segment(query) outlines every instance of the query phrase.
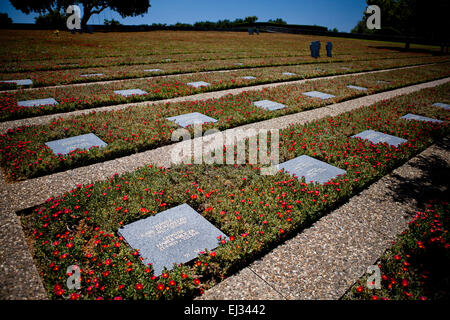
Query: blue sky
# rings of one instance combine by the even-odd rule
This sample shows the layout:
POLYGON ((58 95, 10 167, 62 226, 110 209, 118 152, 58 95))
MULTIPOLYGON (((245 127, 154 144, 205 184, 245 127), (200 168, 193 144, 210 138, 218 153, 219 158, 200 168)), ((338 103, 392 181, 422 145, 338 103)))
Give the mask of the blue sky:
MULTIPOLYGON (((225 19, 233 20, 237 18, 243 18, 247 16, 257 16, 261 22, 271 19, 281 18, 291 24, 320 25, 330 28, 336 28, 340 31, 349 32, 361 18, 367 5, 365 0, 244 0, 227 0, 223 1, 211 0, 151 0, 152 6, 144 16, 132 17, 122 19, 120 15, 107 9, 99 15, 94 15, 88 22, 92 24, 103 24, 104 19, 115 19, 124 24, 145 24, 160 23, 173 24, 177 22, 192 23, 205 20, 214 21, 225 19)), ((34 23, 34 18, 37 14, 26 15, 15 9, 8 0, 0 0, 0 12, 6 12, 16 23, 34 23)))

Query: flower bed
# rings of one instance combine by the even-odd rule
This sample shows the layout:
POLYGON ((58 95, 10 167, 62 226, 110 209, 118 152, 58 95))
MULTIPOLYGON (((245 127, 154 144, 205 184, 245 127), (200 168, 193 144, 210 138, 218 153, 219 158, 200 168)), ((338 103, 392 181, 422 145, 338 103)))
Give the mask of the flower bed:
POLYGON ((418 212, 409 224, 409 228, 399 236, 395 244, 376 262, 381 272, 381 289, 367 289, 367 276, 362 277, 349 291, 343 298, 347 300, 437 300, 448 301, 449 296, 448 289, 449 278, 447 273, 450 265, 450 240, 448 229, 450 219, 448 202, 441 200, 430 201, 423 212, 418 212))
MULTIPOLYGON (((169 58, 173 61, 195 61, 225 59, 233 58, 240 59, 247 59, 251 57, 292 57, 309 56, 309 43, 318 38, 314 36, 281 34, 274 35, 264 34, 258 37, 250 37, 244 33, 188 32, 106 33, 98 33, 91 35, 72 35, 62 32, 59 38, 47 31, 11 31, 0 33, 0 40, 3 45, 0 52, 0 58, 2 62, 1 72, 12 72, 46 70, 61 70, 65 68, 86 67, 143 64, 159 62, 169 58)), ((394 45, 384 42, 372 41, 369 46, 367 42, 351 39, 319 37, 323 42, 334 41, 334 57, 349 55, 356 57, 383 56, 405 56, 424 55, 413 53, 402 53, 388 48, 394 45)))
POLYGON ((407 113, 419 114, 448 121, 447 111, 430 105, 437 100, 448 102, 450 83, 442 86, 383 101, 374 105, 300 126, 292 126, 280 132, 280 162, 305 154, 346 170, 347 174, 322 185, 307 183, 280 172, 273 176, 262 176, 258 167, 250 165, 201 165, 193 166, 183 165, 168 169, 149 166, 123 176, 116 175, 107 181, 81 186, 59 197, 48 199, 46 203, 21 218, 48 295, 53 299, 167 299, 186 298, 200 294, 206 289, 280 243, 287 237, 307 227, 337 205, 418 153, 449 131, 446 123, 409 122, 398 118, 407 113), (152 273, 152 266, 143 264, 137 251, 131 249, 117 233, 119 227, 155 214, 183 203, 187 203, 229 237, 215 251, 201 253, 195 260, 178 266, 156 278, 152 273), (373 144, 349 137, 369 128, 404 138, 409 141, 397 148, 384 144, 373 144), (67 290, 67 267, 75 264, 81 267, 81 289, 67 290))
MULTIPOLYGON (((185 61, 174 63, 174 61, 166 62, 156 61, 152 63, 113 66, 107 65, 99 67, 81 67, 76 64, 59 64, 51 63, 55 70, 49 71, 38 71, 32 70, 25 72, 4 73, 0 74, 0 80, 19 79, 31 79, 33 83, 32 87, 41 87, 68 84, 93 82, 111 80, 128 79, 144 77, 149 77, 155 75, 167 75, 197 72, 251 68, 261 68, 273 66, 292 66, 310 64, 326 65, 330 63, 343 62, 348 62, 353 65, 356 61, 398 60, 397 65, 401 65, 410 60, 409 64, 440 62, 447 60, 445 57, 434 57, 426 55, 421 57, 416 55, 404 55, 384 54, 380 57, 356 57, 352 55, 340 55, 334 58, 322 59, 317 60, 303 56, 301 57, 284 57, 280 56, 265 58, 248 58, 230 57, 220 60, 211 60, 185 61), (96 74, 99 76, 91 77, 81 76, 88 74, 96 74), (144 70, 155 70, 156 68, 162 71, 150 72, 144 70)), ((5 84, 0 83, 0 88, 4 87, 8 89, 5 84)), ((17 88, 17 86, 10 89, 17 88)))
POLYGON ((441 77, 449 73, 441 66, 426 66, 413 69, 397 70, 374 74, 339 78, 332 80, 318 80, 299 85, 290 85, 259 91, 245 92, 241 94, 203 101, 185 102, 144 107, 131 107, 124 110, 89 114, 66 119, 53 120, 52 124, 14 129, 0 136, 1 166, 10 180, 18 180, 40 176, 117 157, 147 150, 171 143, 171 133, 179 127, 165 118, 192 112, 199 112, 218 120, 217 123, 204 126, 204 130, 216 128, 221 130, 301 111, 324 106, 324 105, 367 94, 441 77), (50 141, 90 133, 92 132, 109 145, 105 149, 75 150, 66 156, 56 156, 44 143, 50 141), (253 101, 266 99, 280 102, 290 107, 277 111, 267 111, 253 105, 253 101), (326 102, 319 99, 312 99, 301 93, 314 90, 332 93, 337 97, 326 102), (348 83, 368 88, 367 93, 347 88, 348 83), (381 83, 377 81, 389 79, 390 83, 381 83))
MULTIPOLYGON (((46 88, 30 91, 21 91, 0 94, 0 120, 9 120, 62 112, 99 107, 107 105, 121 104, 131 102, 157 100, 189 95, 202 92, 220 90, 259 84, 269 83, 315 77, 319 76, 380 69, 412 64, 417 64, 424 60, 383 60, 359 62, 351 66, 347 63, 343 64, 338 63, 329 65, 318 71, 314 65, 292 67, 277 67, 227 72, 222 72, 194 75, 181 75, 175 78, 152 78, 140 80, 128 80, 114 83, 96 84, 80 87, 71 86, 58 88, 46 88), (48 106, 27 107, 19 106, 16 102, 21 101, 46 98, 55 98, 60 104, 48 106), (148 93, 144 95, 136 95, 129 97, 123 97, 114 93, 115 90, 133 89, 138 88, 148 93), (194 88, 185 84, 193 81, 204 81, 210 83, 209 87, 194 88), (250 75, 257 78, 253 80, 246 80, 241 77, 250 75), (297 74, 293 76, 282 75, 287 71, 297 74)), ((444 63, 436 68, 441 77, 448 75, 448 69, 449 63, 444 63)))

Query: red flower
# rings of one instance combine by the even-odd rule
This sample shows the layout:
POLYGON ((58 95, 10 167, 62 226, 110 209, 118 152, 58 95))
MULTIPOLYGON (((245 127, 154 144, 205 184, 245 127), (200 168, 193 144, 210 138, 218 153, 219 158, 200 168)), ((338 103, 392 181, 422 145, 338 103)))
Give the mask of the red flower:
POLYGON ((135 285, 136 290, 142 290, 143 289, 143 285, 140 283, 139 283, 135 285))
POLYGON ((356 290, 359 294, 361 292, 365 289, 361 286, 359 286, 356 290))
POLYGON ((201 283, 199 279, 195 279, 194 282, 195 285, 199 285, 201 283))
POLYGON ((193 200, 197 199, 198 196, 194 194, 194 195, 191 196, 191 199, 195 199, 193 200))
POLYGON ((57 284, 55 285, 53 290, 56 295, 58 296, 62 296, 65 292, 65 291, 60 284, 57 284))
POLYGON ((169 283, 169 285, 174 286, 176 285, 176 282, 173 280, 172 279, 169 283))
POLYGON ((157 287, 158 290, 160 291, 164 290, 164 285, 162 284, 158 284, 157 287))
POLYGON ((401 283, 403 287, 407 287, 409 285, 409 281, 407 279, 403 279, 401 283))
POLYGON ((70 300, 76 300, 80 298, 80 294, 74 293, 72 293, 70 297, 70 300))

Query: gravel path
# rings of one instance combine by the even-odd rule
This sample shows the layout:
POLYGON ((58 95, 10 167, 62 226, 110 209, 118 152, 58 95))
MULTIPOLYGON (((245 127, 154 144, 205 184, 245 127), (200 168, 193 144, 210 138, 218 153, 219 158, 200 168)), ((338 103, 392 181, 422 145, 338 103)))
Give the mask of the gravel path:
MULTIPOLYGON (((373 216, 376 202, 357 204, 361 212, 350 218, 347 213, 356 203, 353 199, 347 208, 341 213, 328 216, 321 220, 329 229, 317 229, 313 226, 308 232, 314 232, 316 240, 330 241, 323 247, 313 242, 307 244, 309 237, 304 238, 305 243, 300 247, 311 246, 309 254, 315 250, 322 253, 304 257, 303 263, 308 262, 311 269, 299 269, 288 263, 292 268, 288 271, 282 269, 283 264, 276 261, 284 257, 278 250, 294 250, 296 247, 287 247, 291 242, 287 243, 262 260, 241 271, 242 277, 236 276, 230 278, 206 293, 205 298, 213 299, 222 297, 267 299, 272 298, 320 298, 324 297, 337 298, 361 272, 362 268, 374 262, 388 245, 394 235, 405 226, 405 221, 400 218, 405 207, 392 208, 392 214, 386 215, 384 209, 389 207, 387 200, 379 206, 375 222, 373 216), (301 280, 300 276, 291 277, 296 274, 310 275, 310 283, 301 280), (324 270, 325 266, 330 266, 332 276, 327 278, 324 270), (347 262, 352 260, 352 266, 347 269, 343 269, 347 262), (374 230, 365 228, 367 223, 372 223, 374 230), (345 279, 339 285, 337 290, 336 279, 345 279), (354 232, 355 238, 344 238, 354 232), (238 283, 246 283, 244 291, 238 283), (251 287, 246 281, 252 277, 251 287), (363 237, 366 242, 361 241, 356 235, 363 237), (303 285, 315 283, 311 288, 303 285), (342 244, 335 242, 341 237, 342 244), (336 264, 332 261, 339 258, 336 264), (367 213, 362 209, 367 207, 367 213), (290 274, 291 278, 284 277, 290 274), (357 228, 352 231, 350 227, 357 228), (225 287, 230 284, 230 288, 225 287)), ((180 144, 175 144, 93 165, 21 182, 6 185, 2 177, 0 181, 0 299, 30 299, 45 298, 45 293, 24 237, 20 223, 15 212, 42 203, 51 196, 59 195, 78 185, 106 179, 116 173, 123 174, 149 163, 169 167, 171 163, 170 157, 172 149, 180 144)), ((338 114, 400 95, 439 85, 448 82, 450 78, 439 80, 351 100, 337 104, 227 130, 254 128, 282 129, 291 124, 300 124, 324 117, 338 114)), ((368 201, 378 194, 371 188, 372 192, 361 194, 359 201, 368 201)), ((441 151, 434 146, 425 152, 437 153, 441 151)), ((302 257, 297 247, 298 259, 302 257)), ((386 188, 393 184, 386 182, 386 188)), ((445 162, 450 158, 446 153, 445 162)), ((291 255, 292 262, 297 256, 291 255)), ((383 185, 376 184, 378 189, 383 185)), ((406 173, 412 170, 406 168, 406 173)), ((426 165, 425 169, 433 166, 426 165)), ((408 205, 414 203, 409 200, 408 205)))

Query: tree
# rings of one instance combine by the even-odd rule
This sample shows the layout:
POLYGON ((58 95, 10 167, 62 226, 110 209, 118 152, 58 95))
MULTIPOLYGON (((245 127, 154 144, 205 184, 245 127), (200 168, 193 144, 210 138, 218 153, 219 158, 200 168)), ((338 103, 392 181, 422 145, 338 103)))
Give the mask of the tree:
POLYGON ((286 25, 287 23, 287 22, 280 18, 278 18, 274 20, 270 19, 267 21, 270 23, 281 25, 286 25))
POLYGON ((81 0, 77 1, 69 0, 10 0, 11 3, 16 9, 28 14, 32 12, 36 12, 41 14, 50 13, 56 11, 60 12, 63 10, 65 11, 68 6, 74 4, 83 6, 83 16, 81 20, 81 26, 85 27, 89 19, 92 15, 100 13, 107 8, 117 12, 124 18, 130 16, 135 16, 147 13, 150 6, 150 0, 129 0, 125 1, 121 0, 81 0))
POLYGON ((366 0, 367 4, 380 6, 381 12, 381 30, 368 30, 366 26, 367 15, 364 13, 363 18, 351 32, 363 33, 386 34, 393 35, 400 34, 406 37, 405 48, 409 48, 411 37, 419 37, 441 43, 441 49, 448 44, 449 38, 447 30, 447 14, 450 9, 450 1, 446 0, 366 0))
POLYGON ((245 23, 250 24, 254 24, 258 19, 258 17, 254 16, 249 16, 245 18, 244 21, 245 23))
POLYGON ((109 19, 104 19, 104 25, 107 26, 121 26, 122 24, 118 21, 114 19, 108 20, 109 19))
POLYGON ((51 28, 62 29, 66 28, 66 22, 68 15, 64 14, 57 10, 55 10, 45 14, 41 15, 36 18, 35 19, 35 24, 42 27, 51 28))
POLYGON ((12 23, 13 22, 11 18, 9 17, 7 13, 0 13, 0 28, 5 28, 9 27, 12 23))

